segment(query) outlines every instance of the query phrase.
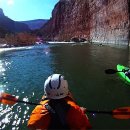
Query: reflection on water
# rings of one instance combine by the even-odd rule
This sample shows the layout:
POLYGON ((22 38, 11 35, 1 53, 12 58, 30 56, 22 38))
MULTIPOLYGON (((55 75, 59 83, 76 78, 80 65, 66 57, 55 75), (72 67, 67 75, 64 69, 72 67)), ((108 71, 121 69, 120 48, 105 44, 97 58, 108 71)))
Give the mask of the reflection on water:
MULTIPOLYGON (((37 91, 36 89, 41 88, 41 85, 43 88, 43 83, 44 75, 48 76, 48 73, 51 73, 51 68, 48 67, 49 62, 50 62, 49 58, 49 54, 50 50, 47 46, 36 46, 32 47, 25 47, 1 49, 0 52, 0 91, 2 92, 6 92, 12 94, 14 94, 16 98, 20 98, 20 100, 27 101, 35 99, 36 100, 33 101, 38 102, 41 97, 43 93, 42 87, 42 93, 38 93, 41 95, 39 96, 38 94, 38 99, 36 99, 37 97, 37 91)), ((30 106, 25 104, 16 103, 16 104, 12 106, 0 104, 0 129, 2 130, 6 129, 7 130, 18 130, 27 129, 27 122, 30 114, 32 110, 35 106, 31 106, 31 110, 30 111, 30 106)))
POLYGON ((20 128, 20 124, 21 126, 28 120, 29 116, 28 113, 29 107, 27 106, 25 107, 26 111, 25 109, 24 113, 21 107, 22 106, 15 105, 11 107, 7 105, 6 106, 6 107, 2 105, 0 107, 0 113, 1 111, 0 116, 1 121, 0 124, 1 128, 0 129, 2 130, 6 129, 10 129, 11 128, 13 130, 19 130, 20 128))
MULTIPOLYGON (((119 63, 128 66, 130 65, 130 56, 128 47, 113 47, 93 45, 86 45, 82 44, 78 45, 74 44, 68 45, 61 45, 52 45, 36 46, 21 48, 20 49, 16 48, 5 50, 0 50, 0 91, 6 92, 16 96, 18 99, 26 101, 39 102, 43 94, 43 88, 44 82, 47 77, 53 73, 62 73, 66 78, 68 80, 70 89, 73 93, 75 98, 80 105, 84 106, 88 109, 93 110, 112 110, 119 107, 125 106, 129 106, 130 102, 130 87, 126 84, 116 75, 106 75, 104 72, 105 69, 111 68, 116 69, 116 65, 119 63)), ((35 106, 32 106, 25 104, 16 103, 16 104, 12 106, 4 105, 0 104, 0 130, 27 130, 27 122, 30 114, 35 106)), ((89 117, 92 124, 95 129, 126 129, 130 128, 129 120, 118 120, 114 119, 111 115, 107 115, 97 114, 88 114, 89 117)))

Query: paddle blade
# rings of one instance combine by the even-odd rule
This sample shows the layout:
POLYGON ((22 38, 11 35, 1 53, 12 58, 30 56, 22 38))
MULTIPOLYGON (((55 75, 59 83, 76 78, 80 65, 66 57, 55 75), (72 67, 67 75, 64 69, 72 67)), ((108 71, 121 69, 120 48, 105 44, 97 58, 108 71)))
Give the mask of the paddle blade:
POLYGON ((122 108, 118 108, 112 111, 114 112, 112 113, 114 118, 119 119, 130 119, 130 107, 120 107, 122 108))
POLYGON ((5 93, 0 93, 0 103, 7 105, 13 105, 17 102, 17 98, 16 98, 13 96, 9 94, 5 93))
POLYGON ((118 72, 117 70, 112 69, 109 69, 105 70, 105 73, 108 74, 114 74, 118 72))

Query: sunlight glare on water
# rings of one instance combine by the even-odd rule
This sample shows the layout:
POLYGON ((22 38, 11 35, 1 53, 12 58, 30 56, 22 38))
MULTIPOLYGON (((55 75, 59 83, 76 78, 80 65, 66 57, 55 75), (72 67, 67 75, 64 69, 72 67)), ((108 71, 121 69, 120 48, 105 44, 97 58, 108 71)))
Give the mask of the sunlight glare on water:
MULTIPOLYGON (((14 48, 1 49, 0 52, 0 92, 6 92, 10 94, 11 94, 17 98, 21 98, 19 99, 26 102, 29 102, 29 99, 35 97, 35 92, 33 89, 37 86, 35 83, 33 87, 31 87, 33 85, 33 80, 27 78, 33 78, 31 77, 30 77, 31 71, 33 74, 33 71, 35 76, 34 79, 36 77, 35 72, 35 68, 37 68, 34 61, 36 61, 38 57, 39 58, 38 61, 41 60, 43 61, 46 60, 43 56, 49 56, 50 50, 49 48, 44 46, 44 48, 41 46, 34 46, 30 47, 14 48), (26 86, 30 86, 30 88, 32 90, 28 96, 26 92, 29 90, 28 88, 26 89, 26 86), (31 48, 32 50, 28 52, 24 50, 30 50, 31 48), (39 51, 35 51, 38 49, 40 49, 39 51), (41 57, 39 57, 39 54, 41 54, 41 57), (5 57, 4 59, 1 57, 5 57), (14 55, 11 54, 14 53, 14 55), (33 64, 28 64, 31 63, 33 64), (29 82, 31 81, 32 83, 29 82), (25 89, 22 88, 24 88, 25 86, 25 89), (15 54, 16 52, 16 56, 15 54), (32 58, 31 56, 32 54, 32 58)), ((12 106, 0 104, 0 130, 5 130, 3 129, 10 130, 21 130, 25 128, 26 129, 28 119, 29 119, 30 112, 32 111, 33 107, 32 105, 30 110, 30 105, 24 104, 26 103, 20 104, 21 103, 17 103, 12 106), (22 127, 22 128, 20 127, 21 125, 22 127)), ((45 63, 43 62, 40 63, 44 66, 45 63)), ((40 75, 44 74, 42 70, 40 75)), ((47 72, 50 69, 46 69, 47 72)), ((37 101, 39 99, 36 99, 36 103, 37 101)), ((38 63, 39 65, 41 64, 39 63, 38 63)))

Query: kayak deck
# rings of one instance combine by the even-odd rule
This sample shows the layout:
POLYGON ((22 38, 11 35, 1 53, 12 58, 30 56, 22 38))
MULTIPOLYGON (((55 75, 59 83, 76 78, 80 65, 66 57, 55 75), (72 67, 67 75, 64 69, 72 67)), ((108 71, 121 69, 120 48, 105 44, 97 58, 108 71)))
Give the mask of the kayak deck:
MULTIPOLYGON (((126 76, 124 72, 118 72, 119 75, 123 80, 128 81, 126 82, 130 84, 130 78, 127 76, 126 76)), ((120 71, 126 70, 130 69, 130 68, 126 67, 122 65, 118 64, 117 66, 117 70, 120 71)))

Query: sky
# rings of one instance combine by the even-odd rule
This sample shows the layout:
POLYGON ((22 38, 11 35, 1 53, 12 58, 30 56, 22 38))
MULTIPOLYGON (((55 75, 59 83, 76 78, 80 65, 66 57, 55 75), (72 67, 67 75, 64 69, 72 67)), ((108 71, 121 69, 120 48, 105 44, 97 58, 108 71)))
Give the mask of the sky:
POLYGON ((6 16, 15 21, 22 21, 38 19, 50 19, 52 11, 55 5, 59 0, 0 0, 0 8, 2 8, 5 15, 6 16))

